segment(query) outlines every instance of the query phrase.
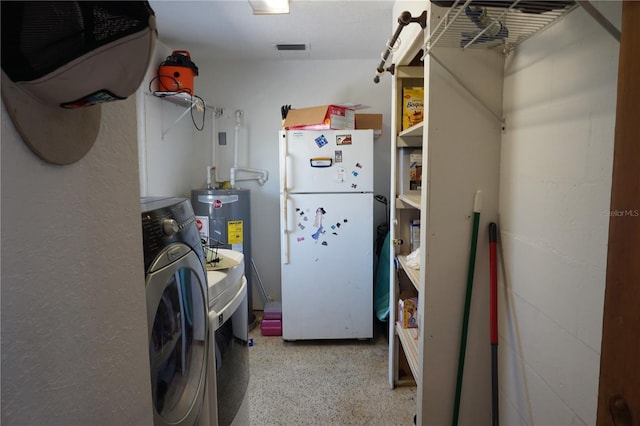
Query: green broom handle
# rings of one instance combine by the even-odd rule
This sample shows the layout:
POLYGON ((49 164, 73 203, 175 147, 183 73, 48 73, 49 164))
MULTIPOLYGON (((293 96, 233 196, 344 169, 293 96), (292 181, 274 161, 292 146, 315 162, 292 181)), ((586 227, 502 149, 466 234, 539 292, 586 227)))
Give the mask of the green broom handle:
POLYGON ((479 225, 481 202, 481 191, 477 191, 475 196, 474 203, 473 226, 469 259, 466 291, 463 320, 458 366, 453 416, 452 425, 457 426, 458 422, 462 385, 467 339, 470 308, 472 292, 475 262, 479 225))

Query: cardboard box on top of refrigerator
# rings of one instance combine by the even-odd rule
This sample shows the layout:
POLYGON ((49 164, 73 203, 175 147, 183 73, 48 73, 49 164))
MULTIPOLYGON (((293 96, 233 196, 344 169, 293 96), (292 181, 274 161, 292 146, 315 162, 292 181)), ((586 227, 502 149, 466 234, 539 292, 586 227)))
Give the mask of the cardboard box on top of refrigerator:
POLYGON ((355 129, 374 129, 374 137, 379 137, 382 133, 383 114, 367 114, 357 113, 355 116, 355 129))
POLYGON ((340 130, 355 130, 355 108, 345 105, 325 105, 313 107, 294 109, 290 109, 283 124, 284 129, 289 130, 327 130, 331 129, 340 130))

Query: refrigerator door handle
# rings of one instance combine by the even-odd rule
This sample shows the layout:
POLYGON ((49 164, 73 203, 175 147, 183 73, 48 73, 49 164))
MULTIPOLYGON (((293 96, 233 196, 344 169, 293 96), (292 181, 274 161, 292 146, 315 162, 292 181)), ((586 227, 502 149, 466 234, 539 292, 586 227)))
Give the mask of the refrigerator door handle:
POLYGON ((289 264, 289 242, 288 219, 288 197, 286 192, 283 192, 281 195, 281 235, 282 259, 283 264, 289 264))
POLYGON ((280 145, 280 191, 281 195, 287 191, 287 161, 288 155, 287 136, 287 132, 281 132, 282 143, 280 145))
POLYGON ((287 206, 288 202, 287 189, 287 164, 288 156, 287 133, 286 131, 280 131, 281 143, 279 144, 280 152, 280 205, 281 219, 280 217, 282 261, 284 265, 289 263, 289 242, 288 219, 288 210, 287 206))

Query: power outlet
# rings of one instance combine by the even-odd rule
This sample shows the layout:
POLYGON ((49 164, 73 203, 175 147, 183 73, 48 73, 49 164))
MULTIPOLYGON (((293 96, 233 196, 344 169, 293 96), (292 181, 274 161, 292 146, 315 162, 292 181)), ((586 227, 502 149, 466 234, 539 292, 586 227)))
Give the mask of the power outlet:
POLYGON ((226 145, 227 143, 226 132, 218 132, 219 145, 226 145))

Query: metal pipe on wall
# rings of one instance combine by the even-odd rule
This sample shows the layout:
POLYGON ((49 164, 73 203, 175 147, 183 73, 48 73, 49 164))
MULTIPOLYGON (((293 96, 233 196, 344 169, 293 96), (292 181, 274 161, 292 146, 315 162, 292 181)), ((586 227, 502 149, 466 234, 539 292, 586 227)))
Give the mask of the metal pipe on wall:
POLYGON ((382 76, 386 70, 393 74, 395 71, 395 63, 385 69, 385 65, 391 52, 397 49, 396 43, 399 39, 400 34, 405 26, 413 22, 419 23, 423 29, 426 28, 426 10, 418 17, 413 17, 409 11, 405 11, 400 14, 398 21, 399 25, 391 38, 387 43, 386 48, 381 55, 381 61, 376 69, 377 73, 374 79, 374 83, 379 83, 381 74, 382 76))

